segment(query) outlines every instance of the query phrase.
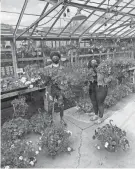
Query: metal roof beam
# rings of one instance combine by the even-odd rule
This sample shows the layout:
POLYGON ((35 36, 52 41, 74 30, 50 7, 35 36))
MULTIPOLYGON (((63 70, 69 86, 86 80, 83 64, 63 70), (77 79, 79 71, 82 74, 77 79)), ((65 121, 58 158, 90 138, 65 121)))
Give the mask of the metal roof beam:
POLYGON ((16 33, 20 24, 25 10, 28 2, 30 0, 25 0, 24 3, 23 7, 20 14, 19 18, 17 22, 16 27, 14 31, 13 36, 16 36, 16 33))
POLYGON ((26 29, 26 30, 21 33, 16 39, 17 39, 24 34, 35 25, 38 23, 48 15, 59 6, 63 3, 63 0, 62 0, 54 6, 44 14, 41 16, 32 24, 27 28, 26 29))
MULTIPOLYGON (((69 35, 72 36, 80 27, 81 26, 89 19, 87 18, 89 18, 96 12, 95 9, 92 13, 91 12, 89 16, 88 14, 88 16, 82 23, 77 26, 77 28, 69 35)), ((103 0, 98 6, 99 7, 107 0, 103 0)))
MULTIPOLYGON (((117 29, 121 28, 125 26, 130 26, 131 24, 129 21, 128 23, 124 24, 123 23, 116 27, 109 30, 113 31, 117 29)), ((132 25, 134 25, 135 23, 135 22, 132 22, 132 25)), ((129 20, 130 20, 130 19, 129 18, 129 20)))
POLYGON ((64 7, 60 13, 57 18, 52 25, 46 34, 45 37, 47 36, 53 27, 61 16, 62 14, 65 10, 67 6, 68 5, 64 6, 64 7))
MULTIPOLYGON (((95 30, 92 34, 96 33, 98 30, 104 26, 104 24, 108 23, 109 21, 115 17, 115 15, 112 16, 112 17, 108 19, 99 27, 95 30)), ((125 8, 131 3, 135 0, 132 0, 129 2, 118 11, 121 11, 125 8)))
POLYGON ((133 37, 135 36, 135 35, 134 33, 133 35, 130 36, 133 37))
MULTIPOLYGON (((42 16, 45 12, 49 5, 49 2, 47 2, 40 16, 42 16)), ((38 22, 33 29, 30 36, 32 36, 35 30, 38 25, 39 22, 38 22)))
POLYGON ((134 28, 135 30, 135 26, 131 29, 129 29, 120 35, 121 36, 122 36, 124 37, 123 38, 127 36, 135 31, 134 28), (123 36, 123 35, 124 35, 125 36, 123 36))
MULTIPOLYGON (((83 4, 80 4, 72 2, 69 3, 65 2, 65 4, 69 4, 69 6, 73 6, 78 8, 82 8, 81 7, 86 9, 95 10, 103 12, 106 12, 106 9, 104 8, 97 7, 83 4)), ((111 9, 113 6, 110 8, 110 10, 111 8, 110 13, 115 13, 113 14, 119 13, 119 15, 123 15, 128 16, 135 17, 135 14, 129 14, 124 12, 120 12, 113 9, 111 9)), ((123 1, 118 1, 115 3, 120 3, 123 1)))
MULTIPOLYGON (((83 37, 81 36, 90 29, 91 29, 104 17, 106 13, 106 9, 104 13, 105 14, 103 14, 91 25, 84 31, 83 31, 79 37, 79 38, 83 37)), ((115 6, 119 4, 121 2, 117 2, 109 9, 112 10, 113 10, 115 6)))
MULTIPOLYGON (((120 21, 120 20, 124 18, 126 16, 123 16, 121 17, 117 20, 111 25, 108 27, 102 32, 99 33, 105 34, 103 33, 105 32, 110 28, 120 21)), ((132 9, 128 12, 128 14, 134 10, 135 8, 132 9)), ((124 23, 129 20, 128 18, 124 23)))
MULTIPOLYGON (((113 35, 113 37, 126 28, 128 26, 124 26, 124 28, 120 30, 113 35)), ((107 34, 105 35, 110 35, 111 33, 117 29, 119 28, 116 28, 114 29, 107 34)), ((128 19, 121 24, 123 24, 130 20, 130 18, 128 19)))
MULTIPOLYGON (((63 29, 58 35, 58 38, 70 24, 72 22, 72 18, 63 29)), ((91 0, 88 0, 84 3, 86 4, 91 0)), ((83 8, 82 8, 78 11, 80 12, 83 8)), ((76 14, 77 14, 77 13, 76 12, 76 14)))

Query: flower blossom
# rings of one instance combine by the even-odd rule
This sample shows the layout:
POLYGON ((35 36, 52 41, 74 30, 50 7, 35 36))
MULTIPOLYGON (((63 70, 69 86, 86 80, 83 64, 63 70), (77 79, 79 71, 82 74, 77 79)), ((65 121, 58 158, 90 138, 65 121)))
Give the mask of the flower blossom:
POLYGON ((104 146, 106 147, 104 148, 107 148, 109 144, 107 141, 104 146))
POLYGON ((97 146, 98 151, 100 148, 100 146, 97 146))
POLYGON ((10 167, 9 166, 5 166, 5 169, 9 169, 10 167))
POLYGON ((32 166, 34 166, 34 162, 32 161, 31 160, 29 164, 32 166))
POLYGON ((66 149, 69 151, 71 151, 71 148, 69 147, 66 149))
POLYGON ((23 157, 21 156, 20 155, 19 160, 23 160, 23 157))
POLYGON ((39 151, 34 152, 36 153, 37 156, 39 153, 39 151))
POLYGON ((72 132, 68 130, 67 133, 71 135, 72 135, 72 132))
POLYGON ((39 151, 43 150, 41 149, 43 148, 39 147, 39 151))

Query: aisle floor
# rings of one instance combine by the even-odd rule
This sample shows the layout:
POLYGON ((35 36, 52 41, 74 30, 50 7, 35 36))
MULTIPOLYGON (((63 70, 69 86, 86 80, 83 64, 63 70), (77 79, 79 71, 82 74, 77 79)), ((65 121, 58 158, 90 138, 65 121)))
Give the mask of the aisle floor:
MULTIPOLYGON (((111 153, 107 152, 103 147, 99 150, 95 149, 95 144, 98 144, 98 141, 93 140, 92 137, 96 128, 99 126, 92 123, 89 119, 89 117, 90 116, 82 114, 80 115, 76 113, 75 114, 76 108, 68 109, 70 110, 65 111, 65 119, 68 125, 68 129, 73 132, 72 133, 72 147, 76 150, 71 153, 71 155, 65 154, 61 154, 54 159, 53 159, 49 157, 45 154, 43 153, 38 156, 38 161, 35 167, 38 168, 134 168, 135 166, 135 141, 134 143, 135 137, 135 94, 134 94, 124 99, 115 106, 107 110, 105 114, 105 120, 103 124, 108 123, 109 120, 112 119, 114 124, 115 124, 120 127, 126 131, 127 131, 127 135, 131 146, 129 151, 127 152, 120 151, 116 153, 111 153)), ((58 113, 55 118, 58 120, 59 116, 58 113)))

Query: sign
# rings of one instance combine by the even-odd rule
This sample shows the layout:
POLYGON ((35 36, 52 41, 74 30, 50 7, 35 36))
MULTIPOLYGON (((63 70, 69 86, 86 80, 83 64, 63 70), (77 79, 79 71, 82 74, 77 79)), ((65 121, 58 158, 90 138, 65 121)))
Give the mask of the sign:
POLYGON ((17 71, 17 73, 23 73, 23 68, 18 68, 17 71))

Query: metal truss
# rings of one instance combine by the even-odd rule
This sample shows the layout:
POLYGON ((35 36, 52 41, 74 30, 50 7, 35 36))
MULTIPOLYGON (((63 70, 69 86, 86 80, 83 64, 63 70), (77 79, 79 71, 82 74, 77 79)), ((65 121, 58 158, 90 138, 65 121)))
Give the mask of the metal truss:
POLYGON ((16 27, 14 31, 13 36, 15 37, 19 26, 20 24, 25 10, 28 2, 30 0, 25 0, 23 7, 20 14, 19 18, 17 22, 16 27))
MULTIPOLYGON (((83 31, 79 37, 80 38, 81 38, 83 34, 94 27, 106 14, 107 10, 97 19, 97 20, 84 31, 83 31)), ((116 5, 120 4, 119 0, 118 2, 117 2, 109 9, 112 10, 114 9, 116 5)))
POLYGON ((24 34, 30 29, 38 23, 48 15, 59 6, 63 3, 63 0, 62 0, 50 9, 44 14, 41 16, 32 24, 27 28, 25 29, 27 30, 23 31, 19 36, 18 35, 16 39, 17 39, 24 34))
MULTIPOLYGON (((72 22, 72 18, 63 29, 58 35, 57 37, 59 37, 70 24, 72 22)), ((86 4, 91 0, 88 0, 84 3, 86 4)), ((79 12, 81 12, 82 8, 80 8, 79 12)), ((76 12, 76 14, 77 14, 77 13, 76 12)))
MULTIPOLYGON (((134 2, 134 0, 129 0, 125 5, 121 5, 121 9, 118 11, 114 9, 123 1, 117 1, 108 9, 102 8, 102 5, 106 5, 104 3, 108 1, 106 0, 102 0, 97 6, 93 6, 89 3, 90 1, 91 0, 86 0, 83 4, 78 1, 66 0, 58 0, 58 2, 53 4, 53 5, 48 11, 47 9, 51 1, 47 1, 43 10, 39 15, 34 15, 40 17, 38 19, 29 26, 19 35, 17 34, 22 18, 25 14, 24 12, 27 6, 27 4, 29 0, 24 0, 24 3, 21 11, 19 15, 19 18, 15 27, 15 29, 13 33, 13 38, 14 36, 16 40, 27 36, 28 38, 32 38, 33 35, 41 20, 42 20, 55 10, 58 7, 63 5, 63 7, 55 20, 50 27, 48 31, 41 30, 44 32, 44 37, 41 37, 44 38, 49 38, 52 36, 57 39, 58 38, 79 38, 77 39, 83 38, 81 39, 86 38, 88 39, 93 37, 94 38, 100 37, 109 38, 115 38, 120 37, 125 38, 128 36, 133 35, 134 37, 134 27, 127 30, 127 26, 130 26, 130 22, 132 18, 135 18, 135 12, 134 14, 135 7, 133 6, 131 8, 128 12, 123 12, 129 5, 133 5, 130 3, 134 2), (70 25, 73 20, 72 17, 63 29, 59 32, 54 32, 54 33, 51 31, 58 21, 59 21, 67 6, 71 6, 77 8, 79 12, 84 10, 85 12, 85 9, 90 10, 90 12, 86 19, 85 19, 71 32, 67 31, 66 33, 65 29, 70 25), (87 22, 93 15, 97 15, 98 17, 92 24, 87 26, 83 32, 79 33, 78 32, 81 26, 87 22), (114 14, 109 18, 104 21, 106 22, 104 22, 99 25, 98 24, 105 16, 108 12, 109 13, 114 14), (114 22, 109 26, 103 30, 101 29, 105 26, 104 25, 109 23, 113 18, 114 22), (95 13, 98 11, 103 12, 100 16, 99 16, 95 13), (31 28, 32 30, 28 35, 26 34, 31 28), (119 18, 115 21, 114 17, 118 17, 117 16, 121 17, 119 18), (87 33, 89 29, 90 31, 91 29, 91 33, 87 33), (97 26, 96 30, 94 27, 97 26), (127 17, 129 18, 124 18, 127 17), (124 21, 122 20, 125 19, 124 21)), ((41 38, 39 34, 36 38, 41 38)), ((35 14, 26 14, 29 15, 33 15, 35 14)), ((135 22, 131 25, 134 26, 135 22)))
MULTIPOLYGON (((117 15, 113 15, 112 17, 108 19, 99 27, 91 34, 91 36, 95 33, 106 24, 116 16, 117 15)), ((129 4, 130 4, 135 0, 132 0, 129 2, 118 11, 121 11, 126 8, 129 4)))
MULTIPOLYGON (((41 17, 45 12, 49 5, 49 3, 47 2, 40 16, 41 17)), ((34 26, 34 27, 30 35, 31 36, 32 36, 34 32, 37 27, 39 22, 34 26)))

